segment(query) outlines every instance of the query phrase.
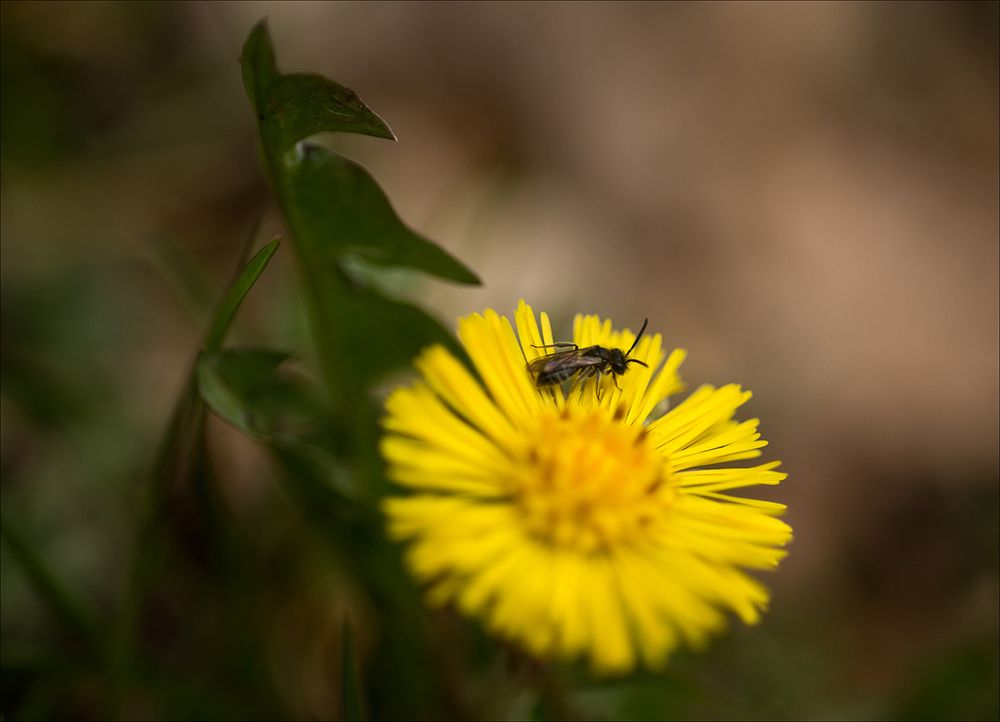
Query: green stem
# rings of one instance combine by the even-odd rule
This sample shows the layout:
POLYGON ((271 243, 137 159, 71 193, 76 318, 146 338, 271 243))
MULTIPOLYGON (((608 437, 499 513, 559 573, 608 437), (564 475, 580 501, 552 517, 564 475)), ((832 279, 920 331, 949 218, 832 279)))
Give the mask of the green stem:
MULTIPOLYGON (((340 367, 348 361, 348 355, 338 347, 334 330, 327 327, 326 321, 330 316, 329 311, 341 305, 343 296, 347 293, 346 282, 337 274, 323 274, 324 284, 318 283, 319 275, 310 271, 315 267, 332 262, 330 258, 314 254, 300 238, 303 222, 294 214, 294 204, 289 201, 287 182, 280 151, 274 151, 275 143, 265 135, 264 128, 260 127, 260 151, 264 173, 288 226, 289 240, 295 250, 298 273, 306 300, 311 339, 317 353, 329 402, 336 413, 345 415, 358 400, 344 384, 344 379, 349 378, 340 367)), ((286 152, 295 152, 294 148, 286 152)))

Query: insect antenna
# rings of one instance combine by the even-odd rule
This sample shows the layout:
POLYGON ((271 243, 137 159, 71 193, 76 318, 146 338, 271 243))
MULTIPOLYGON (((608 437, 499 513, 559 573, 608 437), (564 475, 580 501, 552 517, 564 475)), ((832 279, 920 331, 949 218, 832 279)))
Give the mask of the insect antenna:
POLYGON ((624 357, 628 357, 635 348, 642 336, 648 324, 648 318, 645 318, 641 328, 632 345, 626 353, 624 357))

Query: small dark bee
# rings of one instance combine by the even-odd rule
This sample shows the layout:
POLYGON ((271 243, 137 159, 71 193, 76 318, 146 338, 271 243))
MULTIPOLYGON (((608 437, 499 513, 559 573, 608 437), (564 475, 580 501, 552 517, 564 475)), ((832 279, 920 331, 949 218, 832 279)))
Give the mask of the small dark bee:
POLYGON ((614 348, 610 349, 597 345, 581 348, 575 343, 556 343, 534 348, 567 348, 567 350, 554 352, 538 358, 527 364, 538 388, 557 385, 574 378, 581 382, 593 376, 597 377, 597 397, 600 401, 600 383, 602 374, 610 374, 617 388, 621 391, 616 378, 626 372, 628 364, 635 363, 648 368, 647 364, 640 360, 628 358, 640 340, 648 324, 646 318, 635 340, 627 352, 614 348))

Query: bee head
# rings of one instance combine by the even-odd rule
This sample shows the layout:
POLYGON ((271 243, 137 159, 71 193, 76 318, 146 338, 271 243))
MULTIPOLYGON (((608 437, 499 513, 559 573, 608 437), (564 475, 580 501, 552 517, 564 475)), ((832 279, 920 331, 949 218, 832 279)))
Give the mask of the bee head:
POLYGON ((628 360, 625 353, 620 349, 610 349, 610 353, 608 358, 608 362, 611 372, 615 374, 624 374, 627 369, 628 360))
POLYGON ((641 360, 628 358, 639 342, 648 325, 648 319, 645 319, 630 348, 625 352, 619 349, 611 349, 608 359, 608 363, 611 371, 615 374, 624 374, 629 363, 635 363, 648 368, 647 364, 641 360))

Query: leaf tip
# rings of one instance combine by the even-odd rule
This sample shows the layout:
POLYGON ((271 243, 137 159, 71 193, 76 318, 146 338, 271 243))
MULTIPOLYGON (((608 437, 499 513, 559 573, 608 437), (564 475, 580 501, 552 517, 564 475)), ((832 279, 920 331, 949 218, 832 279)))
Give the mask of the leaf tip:
POLYGON ((455 279, 459 282, 467 285, 478 286, 482 286, 482 280, 477 274, 467 267, 462 264, 463 273, 461 278, 455 279))
POLYGON ((365 117, 365 121, 366 129, 357 131, 375 138, 389 140, 395 142, 399 140, 394 132, 385 120, 354 94, 360 107, 360 111, 365 117))
POLYGON ((384 132, 375 136, 384 139, 397 142, 398 138, 390 126, 376 113, 372 112, 372 113, 380 125, 382 130, 384 132))
POLYGON ((273 238, 262 247, 261 252, 266 254, 268 258, 274 253, 281 244, 281 240, 280 236, 276 236, 273 238))
POLYGON ((245 89, 254 109, 259 110, 268 87, 278 75, 274 52, 266 17, 259 21, 250 32, 243 46, 240 61, 245 89))

